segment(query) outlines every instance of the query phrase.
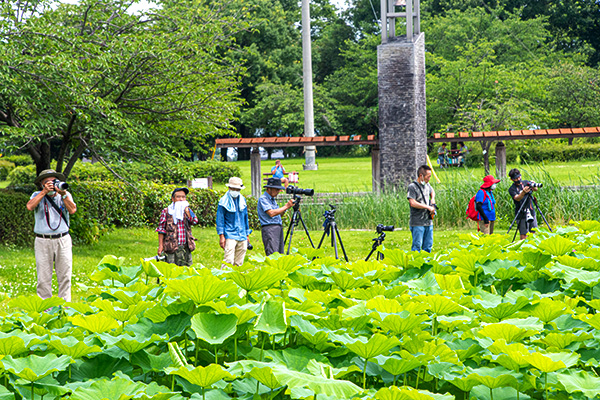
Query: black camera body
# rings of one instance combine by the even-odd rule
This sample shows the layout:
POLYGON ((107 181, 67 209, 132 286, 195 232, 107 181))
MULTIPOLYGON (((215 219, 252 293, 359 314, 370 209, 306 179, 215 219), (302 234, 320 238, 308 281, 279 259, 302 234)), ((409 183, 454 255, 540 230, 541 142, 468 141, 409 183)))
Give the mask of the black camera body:
POLYGON ((377 233, 381 234, 381 233, 385 231, 390 232, 394 231, 394 227, 393 225, 389 226, 386 226, 382 224, 378 224, 376 230, 377 228, 377 233))
POLYGON ((543 183, 539 183, 531 181, 529 181, 526 185, 526 186, 534 188, 541 188, 543 187, 543 183))
POLYGON ((298 195, 313 196, 314 194, 314 189, 303 189, 289 185, 286 189, 286 193, 289 194, 298 195))
POLYGON ((53 183, 55 190, 66 190, 69 188, 69 184, 65 182, 63 182, 58 179, 54 179, 53 183))

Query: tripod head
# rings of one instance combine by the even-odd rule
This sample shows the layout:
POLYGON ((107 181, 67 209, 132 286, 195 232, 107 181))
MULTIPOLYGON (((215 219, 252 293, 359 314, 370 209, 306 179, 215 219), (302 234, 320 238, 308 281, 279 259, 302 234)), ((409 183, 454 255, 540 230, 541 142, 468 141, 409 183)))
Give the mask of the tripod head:
POLYGON ((302 199, 302 198, 300 195, 296 194, 295 193, 293 197, 294 203, 293 210, 296 211, 298 211, 300 207, 300 203, 302 199))
POLYGON ((331 208, 330 210, 326 210, 323 215, 326 219, 327 220, 334 221, 335 219, 336 206, 329 204, 330 208, 331 208))

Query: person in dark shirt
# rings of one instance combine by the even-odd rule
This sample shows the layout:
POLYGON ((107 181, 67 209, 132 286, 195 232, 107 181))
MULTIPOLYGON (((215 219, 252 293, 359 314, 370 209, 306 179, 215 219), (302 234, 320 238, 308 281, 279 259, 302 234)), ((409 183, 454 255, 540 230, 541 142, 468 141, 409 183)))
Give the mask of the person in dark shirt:
POLYGON ((525 239, 529 232, 534 232, 534 228, 538 226, 534 205, 531 196, 526 197, 527 194, 537 191, 538 189, 530 185, 531 181, 523 181, 519 170, 515 168, 509 172, 509 176, 513 183, 509 189, 509 195, 513 198, 515 206, 515 215, 517 222, 521 240, 525 239), (520 216, 517 214, 521 208, 520 216), (526 204, 522 204, 525 200, 526 204))

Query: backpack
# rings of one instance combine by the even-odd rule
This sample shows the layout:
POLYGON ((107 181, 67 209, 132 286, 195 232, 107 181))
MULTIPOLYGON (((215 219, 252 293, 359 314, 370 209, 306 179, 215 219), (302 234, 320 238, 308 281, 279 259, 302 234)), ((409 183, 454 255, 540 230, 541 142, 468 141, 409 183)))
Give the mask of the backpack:
MULTIPOLYGON (((476 195, 470 199, 468 206, 466 210, 466 214, 467 218, 472 220, 474 221, 478 221, 478 217, 479 213, 476 208, 475 205, 475 201, 476 195)), ((484 203, 487 198, 489 198, 485 190, 484 191, 484 203)))

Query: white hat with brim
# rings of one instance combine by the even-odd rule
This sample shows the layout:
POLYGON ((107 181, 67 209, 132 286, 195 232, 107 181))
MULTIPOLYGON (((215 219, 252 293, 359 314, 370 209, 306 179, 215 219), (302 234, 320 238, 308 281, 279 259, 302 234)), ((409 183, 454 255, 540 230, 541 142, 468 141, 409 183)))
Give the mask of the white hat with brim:
POLYGON ((245 187, 241 178, 237 177, 232 177, 228 180, 230 181, 224 186, 227 186, 229 188, 241 190, 245 188, 245 187))
POLYGON ((66 180, 65 176, 61 173, 59 173, 52 169, 46 169, 41 172, 35 180, 34 182, 35 184, 39 184, 45 179, 48 177, 54 177, 62 181, 66 180))

